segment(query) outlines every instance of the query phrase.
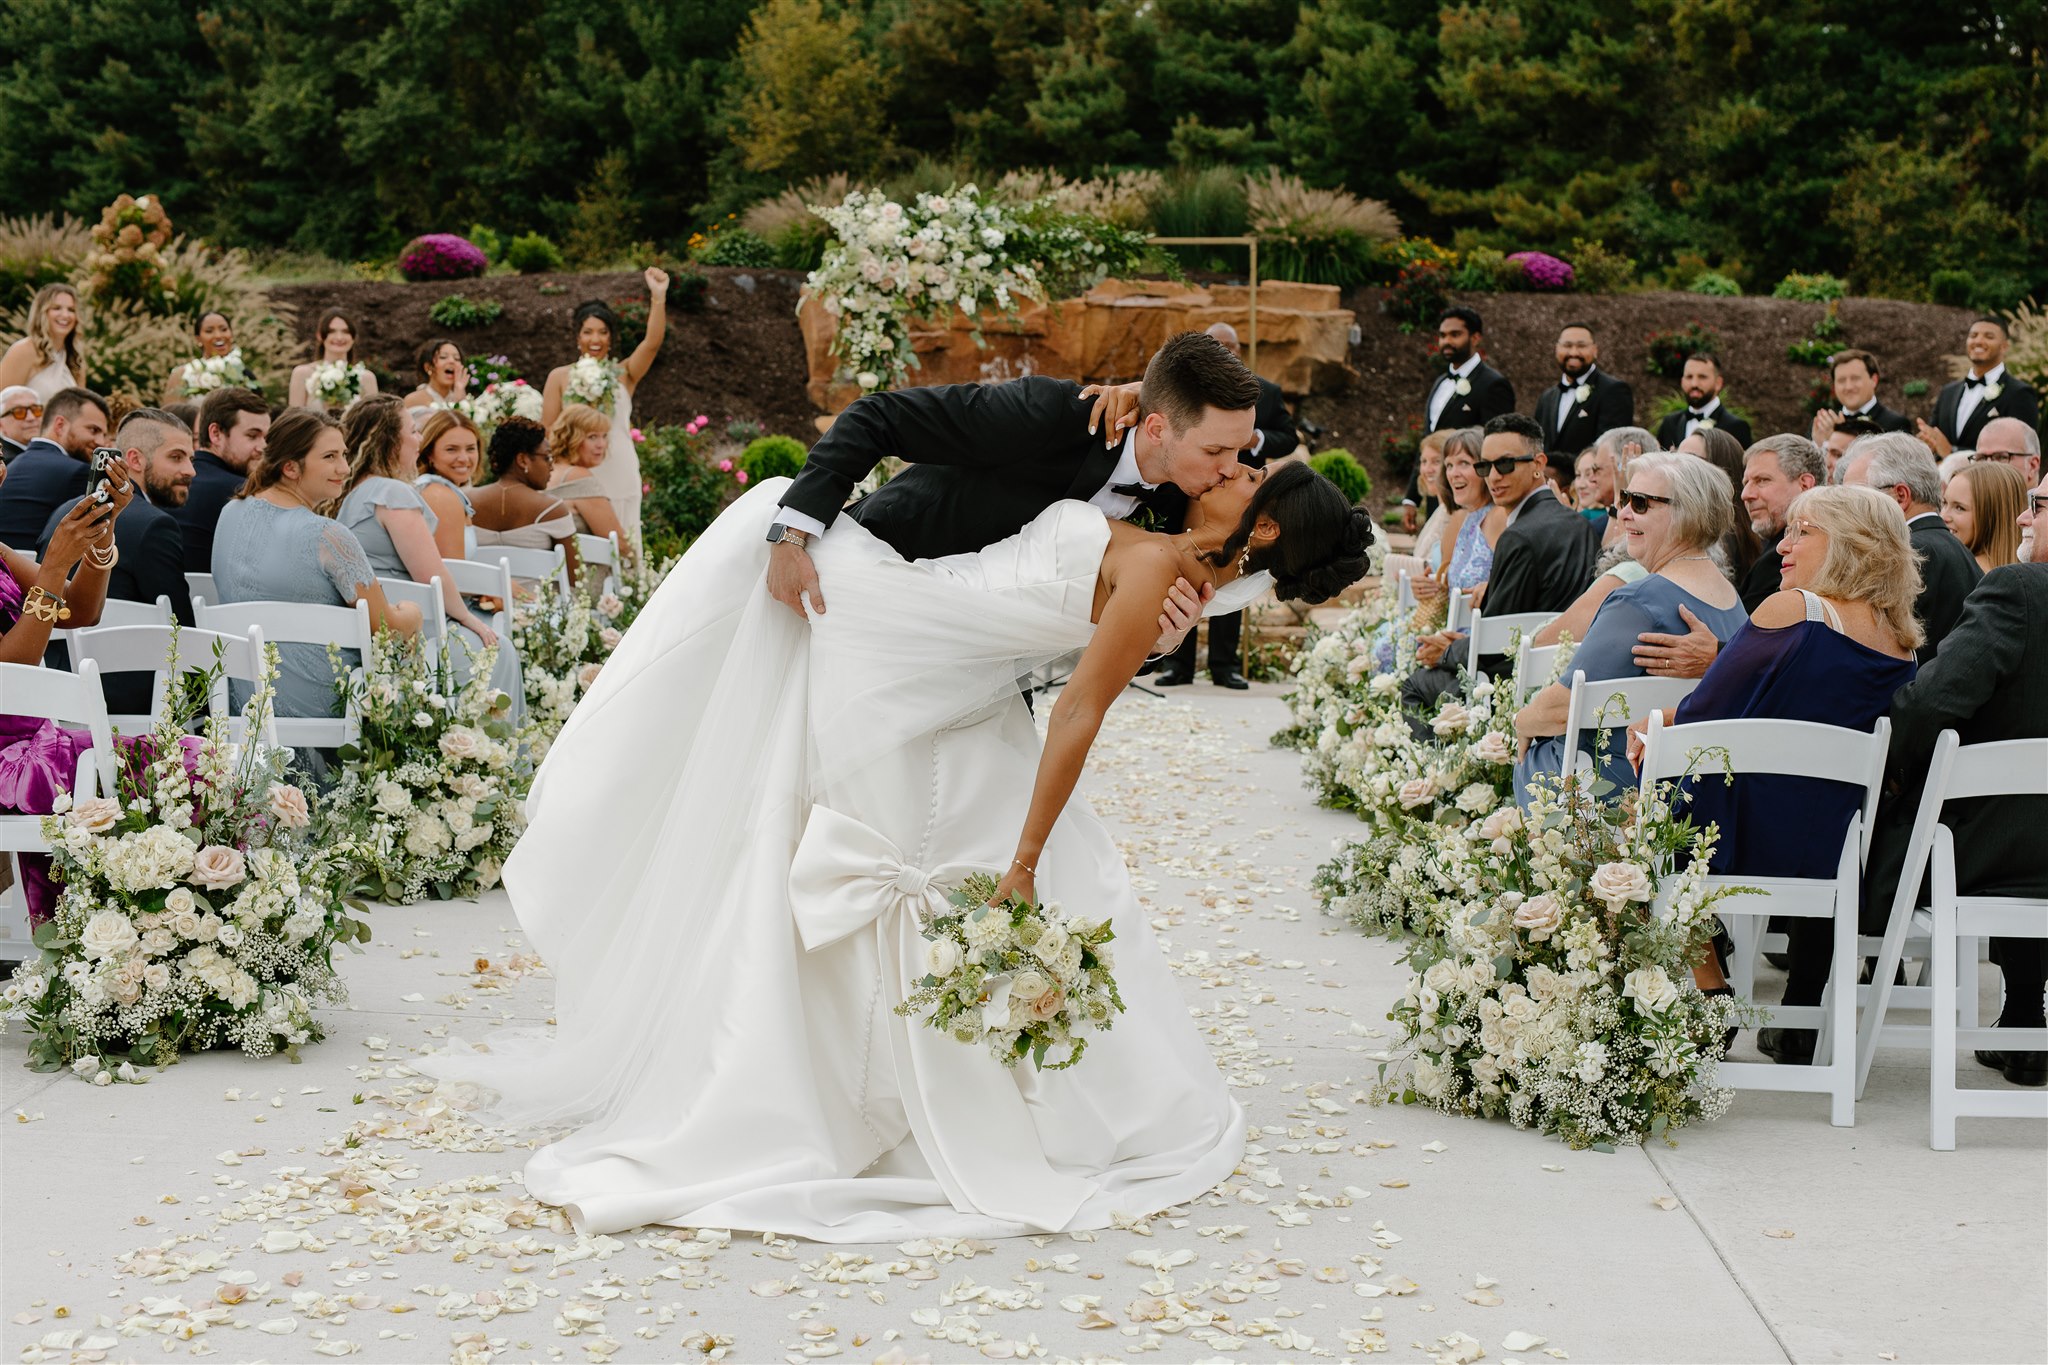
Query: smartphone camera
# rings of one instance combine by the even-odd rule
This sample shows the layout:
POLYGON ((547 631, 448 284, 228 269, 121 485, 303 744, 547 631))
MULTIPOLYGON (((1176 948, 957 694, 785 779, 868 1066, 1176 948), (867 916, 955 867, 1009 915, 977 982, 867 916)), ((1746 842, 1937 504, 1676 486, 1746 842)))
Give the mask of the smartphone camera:
POLYGON ((111 502, 113 494, 113 483, 110 473, 112 467, 122 461, 122 453, 118 448, 101 447, 93 450, 90 463, 90 481, 93 485, 92 497, 97 502, 103 504, 111 502))

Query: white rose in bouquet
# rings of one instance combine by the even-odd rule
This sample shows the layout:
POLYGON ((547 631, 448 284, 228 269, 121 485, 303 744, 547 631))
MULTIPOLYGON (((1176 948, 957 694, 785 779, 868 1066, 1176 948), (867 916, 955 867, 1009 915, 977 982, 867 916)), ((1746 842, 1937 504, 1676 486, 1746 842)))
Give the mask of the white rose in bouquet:
POLYGON ((1474 759, 1491 764, 1504 764, 1513 761, 1513 752, 1505 736, 1497 731, 1490 731, 1471 747, 1469 753, 1474 759))
POLYGON ((272 816, 285 828, 300 829, 308 827, 310 823, 310 813, 304 793, 296 786, 280 783, 271 785, 268 794, 268 808, 272 816))
POLYGON ((119 819, 121 812, 120 802, 108 798, 96 797, 80 802, 70 810, 69 819, 73 825, 96 834, 110 829, 119 819))
POLYGON ((611 651, 616 650, 623 637, 622 632, 608 625, 600 630, 600 640, 606 650, 611 651))
POLYGON ((1413 779, 1403 783, 1398 792, 1399 803, 1406 809, 1413 809, 1428 803, 1435 795, 1435 782, 1431 779, 1426 777, 1413 779))
POLYGON ((246 876, 244 855, 237 849, 219 845, 212 845, 200 849, 195 856, 189 878, 194 883, 210 890, 220 890, 240 884, 246 876))
POLYGON ((600 597, 597 603, 597 609, 599 613, 609 618, 615 618, 625 609, 621 599, 609 591, 600 597))
POLYGON ((162 963, 151 963, 144 969, 143 978, 145 987, 152 993, 168 989, 172 979, 169 967, 162 963))
POLYGON ((1648 902, 1655 892, 1646 871, 1639 864, 1615 862, 1601 865, 1594 873, 1587 886, 1590 894, 1606 903, 1611 914, 1628 902, 1648 902))
POLYGON ((486 741, 484 736, 469 727, 457 726, 451 728, 440 737, 439 747, 444 756, 457 761, 469 761, 478 758, 486 741))
POLYGON ((1623 997, 1635 1000, 1648 1013, 1661 1013, 1678 999, 1679 991, 1661 966, 1650 966, 1630 972, 1624 980, 1623 997))
POLYGON ((1480 826, 1480 837, 1488 841, 1512 837, 1522 829, 1524 822, 1520 809, 1512 804, 1496 810, 1487 816, 1480 826))
POLYGON ((80 941, 81 948, 87 957, 96 960, 107 960, 126 952, 138 945, 138 936, 132 922, 123 914, 114 910, 103 910, 90 917, 82 931, 80 941))
POLYGON ((1425 1055, 1417 1055, 1414 1065, 1414 1087, 1417 1093, 1426 1098, 1436 1098, 1442 1093, 1449 1073, 1425 1055))
POLYGON ((1562 922, 1562 906, 1557 897, 1550 893, 1543 893, 1523 903, 1515 912, 1513 921, 1516 927, 1527 931, 1535 941, 1542 941, 1555 932, 1562 922))
POLYGON ((1470 713, 1467 708, 1454 700, 1445 704, 1432 724, 1433 731, 1440 737, 1450 737, 1464 732, 1470 719, 1470 713))
POLYGON ((1489 784, 1474 782, 1466 786, 1461 792, 1456 802, 1459 809, 1473 816, 1483 815, 1495 808, 1499 799, 1498 792, 1489 784))
POLYGON ((377 812, 386 815, 399 815, 410 809, 413 800, 404 787, 387 779, 379 779, 375 787, 374 802, 377 812))
POLYGON ((949 937, 928 940, 924 955, 924 965, 927 975, 941 979, 946 978, 960 966, 961 956, 959 945, 949 937))

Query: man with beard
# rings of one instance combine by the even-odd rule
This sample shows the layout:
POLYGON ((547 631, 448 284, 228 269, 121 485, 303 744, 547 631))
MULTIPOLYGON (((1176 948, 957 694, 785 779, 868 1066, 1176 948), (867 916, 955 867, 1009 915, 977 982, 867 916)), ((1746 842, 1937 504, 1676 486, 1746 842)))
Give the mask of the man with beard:
MULTIPOLYGON (((123 421, 114 439, 139 493, 115 521, 116 561, 109 575, 107 598, 150 603, 167 596, 176 619, 185 626, 193 625, 193 613, 184 571, 183 537, 179 526, 167 509, 183 505, 194 477, 194 446, 191 428, 161 409, 145 408, 132 411, 123 421)), ((141 714, 150 711, 151 674, 121 672, 102 679, 110 713, 141 714)), ((72 497, 52 512, 35 547, 39 556, 44 555, 60 521, 79 500, 72 497)), ((46 658, 51 667, 70 667, 65 646, 53 640, 46 658)))
POLYGON ((1589 326, 1574 322, 1560 329, 1554 352, 1562 374, 1560 385, 1543 389, 1535 401, 1532 415, 1541 430, 1543 451, 1577 453, 1594 445, 1601 435, 1612 428, 1635 425, 1633 391, 1627 383, 1598 369, 1599 349, 1589 326))
MULTIPOLYGON (((1513 384, 1481 358, 1479 348, 1484 328, 1480 314, 1471 308, 1455 307, 1445 310, 1437 329, 1437 351, 1447 370, 1433 379, 1424 399, 1424 432, 1481 426, 1494 417, 1514 411, 1513 384)), ((1413 534, 1421 517, 1424 498, 1417 479, 1411 477, 1411 487, 1402 502, 1402 529, 1413 534)))
POLYGON ((86 491, 92 451, 107 442, 109 417, 106 400, 91 390, 73 387, 60 390, 45 403, 39 433, 8 465, 6 481, 0 485, 0 543, 19 550, 33 545, 57 505, 70 502, 86 491))
POLYGON ((1971 324, 1965 340, 1970 373, 1944 386, 1937 397, 1934 423, 1917 422, 1917 434, 1940 459, 1958 449, 1976 450, 1985 425, 2000 418, 2011 418, 2035 427, 2039 421, 2039 396, 2029 384, 2008 372, 2004 363, 2010 340, 2005 324, 1996 318, 1980 317, 1971 324))
POLYGON ((1660 445, 1674 451, 1686 437, 1703 428, 1718 428, 1735 437, 1745 449, 1752 444, 1753 432, 1748 422, 1726 409, 1721 400, 1725 379, 1717 357, 1702 351, 1686 358, 1679 385, 1688 407, 1665 416, 1656 432, 1660 445))

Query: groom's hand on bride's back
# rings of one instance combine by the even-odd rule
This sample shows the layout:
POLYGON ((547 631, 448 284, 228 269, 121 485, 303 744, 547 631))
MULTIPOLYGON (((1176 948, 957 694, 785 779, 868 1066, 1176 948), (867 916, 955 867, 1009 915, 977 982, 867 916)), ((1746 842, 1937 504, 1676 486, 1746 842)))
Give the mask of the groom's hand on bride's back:
POLYGON ((1198 590, 1186 577, 1176 579, 1167 596, 1159 620, 1161 635, 1153 650, 1154 657, 1170 654, 1179 648, 1188 633, 1200 618, 1203 606, 1215 595, 1213 585, 1204 584, 1198 590))
POLYGON ((787 606, 806 619, 802 598, 807 595, 814 610, 821 615, 825 613, 825 603, 815 565, 805 549, 790 541, 783 541, 771 546, 765 582, 771 597, 787 606))

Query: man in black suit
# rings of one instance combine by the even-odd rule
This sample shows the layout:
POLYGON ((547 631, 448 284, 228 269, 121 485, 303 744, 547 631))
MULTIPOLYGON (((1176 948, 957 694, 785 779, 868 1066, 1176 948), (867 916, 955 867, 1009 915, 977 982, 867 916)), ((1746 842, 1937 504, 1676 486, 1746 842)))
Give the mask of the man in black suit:
POLYGON ((15 385, 0 392, 0 462, 10 463, 36 437, 43 412, 43 400, 35 390, 24 385, 15 385))
MULTIPOLYGON (((909 559, 976 550, 1015 533, 1051 504, 1067 497, 1090 501, 1112 518, 1145 520, 1167 531, 1182 527, 1188 500, 1239 474, 1239 453, 1254 442, 1258 388, 1249 369, 1214 339, 1192 331, 1171 337, 1151 359, 1140 389, 1140 417, 1121 443, 1106 442, 1089 425, 1089 405, 1073 382, 1035 376, 999 384, 913 388, 865 395, 847 408, 814 447, 788 491, 774 526, 766 583, 772 596, 801 614, 804 595, 822 612, 829 600, 804 545, 810 536, 824 534, 856 487, 884 456, 895 455, 911 466, 848 510, 848 515, 909 559)), ((1164 609, 1162 644, 1170 651, 1199 617, 1200 603, 1191 585, 1180 579, 1164 609)))
POLYGON ((1538 391, 1533 412, 1544 451, 1576 454, 1592 445, 1608 429, 1635 425, 1633 391, 1627 383, 1598 369, 1599 350, 1589 326, 1574 322, 1561 329, 1554 350, 1562 375, 1560 384, 1538 391))
MULTIPOLYGON (((1271 381, 1255 375, 1260 394, 1255 410, 1256 431, 1252 446, 1239 454, 1240 464, 1258 468, 1291 455, 1300 443, 1281 388, 1271 381)), ((1242 610, 1210 617, 1207 624, 1210 680, 1216 685, 1239 691, 1249 688, 1240 665, 1242 610)), ((1198 634, 1191 631, 1178 648, 1162 663, 1152 680, 1159 686, 1191 684, 1194 678, 1198 634)), ((1244 353, 1235 329, 1227 323, 1217 323, 1205 332, 1241 359, 1244 353)))
POLYGON ((1753 444, 1752 430, 1748 422, 1726 409, 1721 400, 1725 379, 1717 357, 1703 351, 1687 357, 1679 384, 1688 407, 1666 415, 1657 431, 1659 443, 1664 449, 1675 450, 1684 439, 1701 428, 1718 428, 1733 436, 1746 448, 1753 444))
MULTIPOLYGON (((180 529, 168 510, 184 502, 193 479, 193 439, 188 427, 161 409, 141 408, 127 415, 114 439, 138 493, 116 519, 114 529, 118 559, 109 574, 107 598, 149 603, 168 596, 174 616, 182 625, 193 625, 193 611, 183 571, 184 547, 180 529)), ((102 679, 110 712, 137 715, 149 711, 151 679, 147 673, 114 673, 102 679)), ((59 524, 77 502, 74 497, 54 509, 35 546, 39 556, 45 555, 59 524)), ((51 667, 70 668, 68 652, 62 642, 52 641, 46 660, 51 667)))
MULTIPOLYGON (((1484 330, 1481 315, 1471 308, 1456 307, 1445 310, 1437 329, 1438 354, 1446 371, 1433 378, 1425 394, 1422 423, 1425 432, 1481 426, 1492 418, 1515 410, 1514 386, 1501 372, 1484 362, 1479 351, 1484 330)), ((1402 503, 1402 528, 1411 534, 1417 529, 1425 501, 1417 473, 1402 503)))
POLYGON ((250 464, 263 453, 270 420, 268 405, 255 392, 240 388, 219 388, 210 393, 201 405, 196 432, 199 444, 194 456, 194 478, 183 504, 169 509, 183 536, 183 567, 186 572, 211 573, 214 529, 222 511, 244 484, 250 464))
POLYGON ((1874 422, 1864 417, 1846 417, 1836 422, 1820 446, 1827 477, 1822 482, 1839 482, 1835 472, 1851 446, 1864 437, 1886 433, 1874 422))
MULTIPOLYGON (((1484 613, 1496 616, 1538 611, 1558 613, 1567 609, 1592 581, 1601 538, 1592 524, 1559 501, 1545 473, 1547 461, 1534 420, 1511 412, 1487 422, 1480 466, 1495 505, 1508 510, 1508 522, 1494 548, 1493 564, 1482 602, 1484 613)), ((1465 636, 1445 631, 1418 641, 1418 668, 1404 684, 1402 696, 1409 708, 1428 712, 1437 698, 1457 687, 1457 670, 1468 662, 1465 636)), ((1478 659, 1479 667, 1498 674, 1505 660, 1495 656, 1478 659)))
POLYGON ((1941 479, 1932 451, 1916 437, 1901 433, 1886 433, 1858 440, 1842 463, 1843 484, 1872 487, 1896 501, 1907 518, 1913 548, 1919 558, 1922 584, 1914 609, 1927 637, 1916 654, 1921 665, 1929 663, 1961 614, 1964 603, 1984 575, 1975 558, 1940 517, 1941 479))
POLYGON ((1800 493, 1826 482, 1825 460, 1819 449, 1807 439, 1788 433, 1765 438, 1747 450, 1741 496, 1754 532, 1765 547, 1739 586, 1745 611, 1753 612, 1782 588, 1779 544, 1785 532, 1789 505, 1800 493))
POLYGON ((86 493, 92 451, 108 441, 108 412, 105 399, 84 388, 65 388, 54 395, 45 403, 39 435, 8 465, 5 482, 0 484, 0 544, 19 549, 34 546, 54 509, 86 493))
POLYGON ((1898 432, 1910 433, 1915 428, 1912 419, 1878 401, 1877 390, 1882 375, 1877 357, 1867 350, 1846 349, 1831 356, 1831 373, 1835 406, 1823 408, 1815 414, 1811 438, 1816 445, 1826 448, 1837 423, 1845 418, 1860 417, 1874 424, 1881 433, 1898 432))
MULTIPOLYGON (((1941 730, 1953 728, 1964 745, 2048 736, 2048 709, 2040 705, 2040 681, 2048 676, 2048 535, 2037 525, 2033 562, 1998 567, 1983 577, 1937 655, 1893 698, 1886 792, 1879 809, 1863 903, 1865 932, 1882 932, 1898 887, 1904 852, 1935 742, 1941 730)), ((2048 797, 2019 796, 1949 803, 1942 814, 1954 834, 1958 892, 1963 895, 2048 898, 2048 860, 2041 855, 2041 832, 2048 827, 2048 797)), ((2004 976, 2004 1001, 1997 1027, 2042 1028, 2044 982, 2048 982, 2048 940, 2033 938, 1992 939, 1990 954, 2004 976)), ((2048 1085, 2048 1053, 1979 1051, 1976 1058, 2017 1084, 2048 1085)), ((2048 522, 2048 482, 2034 489, 2023 522, 2048 522)))
POLYGON ((2005 324, 1996 318, 1980 317, 1969 327, 1965 347, 1971 373, 1944 386, 1937 397, 1934 423, 1917 422, 1917 434, 1941 458, 1958 449, 1975 450, 1984 425, 2003 416, 2039 428, 2039 395, 2027 382, 2008 373, 2004 363, 2010 340, 2005 324))

